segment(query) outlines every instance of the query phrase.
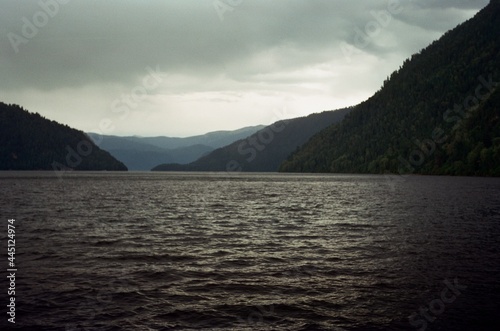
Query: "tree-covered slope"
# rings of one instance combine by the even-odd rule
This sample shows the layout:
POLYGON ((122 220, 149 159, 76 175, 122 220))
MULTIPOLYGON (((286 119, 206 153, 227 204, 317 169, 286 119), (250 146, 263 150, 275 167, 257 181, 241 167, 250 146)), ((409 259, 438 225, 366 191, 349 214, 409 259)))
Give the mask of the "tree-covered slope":
POLYGON ((227 146, 217 149, 205 156, 187 165, 171 164, 163 164, 151 169, 157 171, 227 171, 272 172, 277 171, 280 164, 285 160, 287 156, 303 144, 313 135, 329 125, 341 121, 351 109, 343 109, 334 111, 327 111, 303 117, 280 121, 264 128, 244 139, 239 140, 227 146))
POLYGON ((44 118, 38 114, 31 113, 16 105, 8 105, 0 102, 0 170, 51 170, 60 171, 69 169, 78 170, 127 170, 124 164, 118 161, 107 152, 100 149, 83 132, 44 118))
POLYGON ((494 0, 473 18, 457 27, 408 60, 384 82, 383 87, 372 97, 355 107, 340 124, 329 127, 316 135, 281 165, 280 171, 297 172, 403 173, 479 175, 500 175, 498 164, 500 164, 498 123, 499 109, 497 85, 500 80, 500 1, 494 0))
POLYGON ((451 136, 449 142, 443 144, 443 148, 436 151, 436 158, 439 163, 435 166, 434 173, 443 174, 466 175, 500 176, 500 88, 496 88, 494 92, 478 107, 469 112, 465 118, 460 118, 457 116, 456 129, 451 136))

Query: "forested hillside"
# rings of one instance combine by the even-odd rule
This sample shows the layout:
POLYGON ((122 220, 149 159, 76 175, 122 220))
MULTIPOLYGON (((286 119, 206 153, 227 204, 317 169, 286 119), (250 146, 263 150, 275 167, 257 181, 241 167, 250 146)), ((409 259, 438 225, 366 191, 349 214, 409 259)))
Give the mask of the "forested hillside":
POLYGON ((153 137, 147 137, 129 136, 123 137, 93 133, 87 133, 97 145, 125 164, 129 170, 136 171, 148 171, 159 164, 168 163, 173 163, 186 164, 192 162, 209 153, 215 149, 228 145, 233 142, 244 138, 252 134, 266 126, 260 125, 228 131, 219 131, 211 132, 201 135, 180 138, 163 136, 153 137))
POLYGON ((440 39, 409 59, 385 81, 381 89, 372 97, 355 107, 340 124, 329 127, 316 135, 281 165, 280 170, 291 172, 389 173, 408 173, 462 175, 500 175, 500 134, 499 121, 500 109, 498 85, 500 81, 500 1, 493 1, 473 18, 448 32, 440 39))
POLYGON ((0 170, 53 170, 58 171, 70 169, 77 170, 127 170, 124 164, 118 161, 107 152, 100 149, 82 132, 56 122, 48 120, 38 114, 30 113, 19 106, 0 103, 0 170))
POLYGON ((286 157, 304 143, 313 135, 333 123, 340 122, 351 109, 347 108, 334 111, 328 111, 294 119, 279 121, 251 135, 245 139, 239 140, 229 145, 215 150, 209 154, 187 165, 171 164, 163 164, 152 169, 156 171, 234 171, 275 172, 286 157))

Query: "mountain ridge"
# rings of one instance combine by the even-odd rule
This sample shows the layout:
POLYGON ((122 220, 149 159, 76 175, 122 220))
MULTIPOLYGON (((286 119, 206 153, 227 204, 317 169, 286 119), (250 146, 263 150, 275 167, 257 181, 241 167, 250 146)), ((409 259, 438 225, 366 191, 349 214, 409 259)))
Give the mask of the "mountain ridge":
POLYGON ((353 111, 338 125, 333 125, 320 132, 289 157, 280 167, 280 171, 289 172, 386 173, 409 173, 451 175, 500 175, 500 170, 497 166, 487 170, 478 165, 478 153, 480 161, 495 160, 500 164, 500 149, 498 145, 498 104, 487 103, 488 98, 495 97, 489 101, 497 101, 495 89, 500 79, 500 38, 497 31, 500 24, 500 1, 492 1, 472 18, 446 33, 440 38, 405 61, 401 67, 392 73, 379 90, 367 100, 354 107, 353 111), (490 126, 484 126, 482 142, 477 135, 472 136, 463 130, 467 127, 477 127, 476 123, 470 123, 478 109, 483 109, 483 115, 491 121, 490 126))
POLYGON ((83 132, 62 124, 47 119, 36 113, 32 113, 17 105, 0 103, 0 170, 54 170, 58 175, 62 172, 69 170, 115 170, 123 171, 127 170, 126 166, 111 156, 108 152, 101 149, 83 132))
MULTIPOLYGON (((221 130, 213 131, 203 134, 185 137, 155 136, 151 137, 133 136, 127 136, 119 137, 133 141, 147 143, 151 145, 166 149, 173 149, 181 147, 186 147, 199 144, 202 144, 210 147, 217 148, 224 146, 247 136, 252 133, 264 128, 266 125, 257 125, 253 126, 248 126, 234 130, 221 130)), ((120 136, 111 136, 115 138, 120 136)), ((96 133, 92 133, 93 135, 97 135, 96 133)))
POLYGON ((151 137, 127 136, 123 137, 119 136, 105 135, 90 132, 88 134, 97 145, 111 153, 116 158, 126 164, 129 170, 138 171, 148 171, 156 165, 164 163, 173 163, 186 164, 192 162, 218 148, 229 144, 235 141, 243 138, 266 126, 261 125, 256 126, 250 126, 234 130, 222 130, 211 132, 205 134, 182 138, 161 136, 151 137))
POLYGON ((231 144, 215 150, 209 154, 197 160, 186 165, 174 164, 161 164, 151 170, 155 171, 225 171, 232 172, 236 171, 257 172, 275 172, 286 157, 299 146, 304 143, 314 134, 330 124, 339 121, 350 111, 350 107, 338 110, 321 112, 302 117, 278 121, 247 137, 231 144))

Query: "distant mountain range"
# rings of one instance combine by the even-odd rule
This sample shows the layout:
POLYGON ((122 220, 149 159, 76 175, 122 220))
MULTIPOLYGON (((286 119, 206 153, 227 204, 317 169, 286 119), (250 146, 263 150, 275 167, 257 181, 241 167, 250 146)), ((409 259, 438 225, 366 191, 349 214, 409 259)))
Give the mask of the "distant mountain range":
POLYGON ((291 153, 322 129, 334 123, 340 122, 351 109, 347 108, 335 111, 328 111, 294 119, 279 121, 245 138, 223 147, 219 148, 195 161, 185 165, 177 164, 161 164, 151 170, 155 171, 236 171, 273 172, 277 171, 280 165, 287 157, 291 153))
POLYGON ((230 144, 235 141, 246 137, 265 127, 262 125, 257 126, 253 126, 231 131, 221 131, 211 132, 206 134, 183 138, 169 137, 143 137, 131 136, 123 137, 108 135, 101 135, 94 133, 87 133, 97 145, 111 153, 114 157, 121 161, 127 166, 129 170, 147 171, 156 166, 163 163, 175 163, 184 164, 189 163, 207 154, 217 148, 230 144))
POLYGON ((356 106, 340 124, 330 126, 312 138, 282 164, 279 170, 289 172, 376 173, 500 176, 500 1, 494 0, 473 18, 455 28, 407 61, 384 82, 383 87, 368 100, 356 106))
POLYGON ((125 165, 111 156, 108 152, 104 151, 94 144, 85 133, 47 119, 37 114, 31 113, 17 105, 8 105, 0 102, 0 170, 54 170, 57 175, 65 171, 70 170, 127 170, 125 165))

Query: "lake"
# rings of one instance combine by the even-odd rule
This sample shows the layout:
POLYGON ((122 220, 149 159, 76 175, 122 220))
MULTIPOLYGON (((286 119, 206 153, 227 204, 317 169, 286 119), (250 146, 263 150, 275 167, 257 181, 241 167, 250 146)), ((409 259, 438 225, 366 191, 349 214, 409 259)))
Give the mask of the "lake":
MULTIPOLYGON (((1 290, 4 294, 9 286, 7 267, 7 219, 15 219, 16 277, 16 329, 23 330, 412 330, 496 330, 500 322, 500 179, 484 178, 412 176, 395 178, 379 175, 321 175, 261 174, 72 172, 59 180, 51 172, 1 172, 0 179, 2 273, 1 290)), ((4 311, 0 328, 13 327, 4 311)), ((1 302, 6 312, 8 303, 6 299, 1 302)))

